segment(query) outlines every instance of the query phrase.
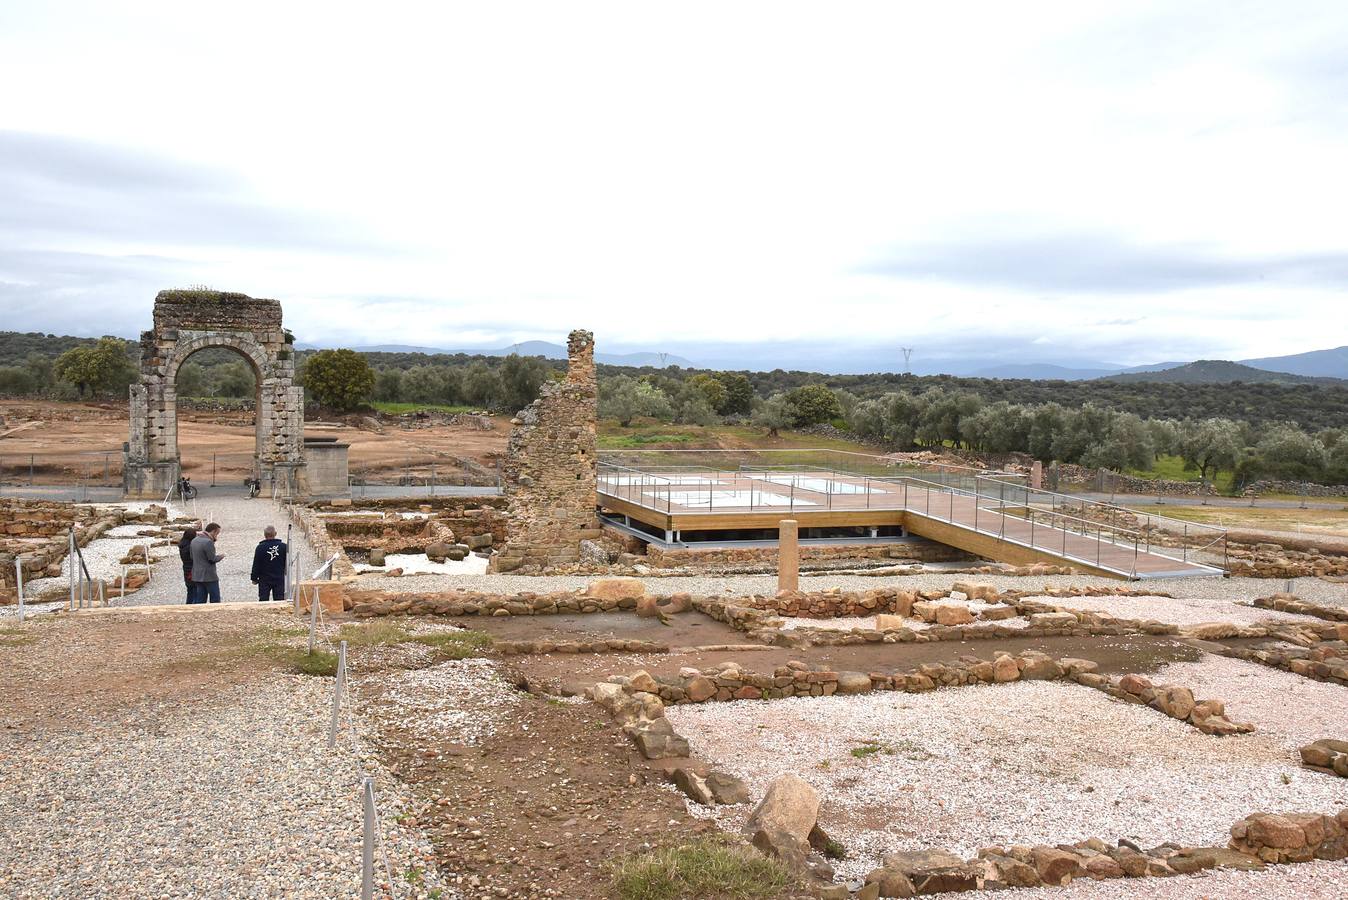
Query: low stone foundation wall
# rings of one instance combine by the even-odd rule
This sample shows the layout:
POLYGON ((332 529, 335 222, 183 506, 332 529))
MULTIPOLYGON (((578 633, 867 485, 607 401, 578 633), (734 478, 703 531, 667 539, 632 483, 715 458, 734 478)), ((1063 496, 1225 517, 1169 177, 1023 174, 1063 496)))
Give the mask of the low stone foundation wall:
POLYGON ((1269 597, 1254 599, 1251 604, 1256 607, 1311 616, 1334 622, 1348 622, 1348 608, 1323 605, 1302 600, 1294 595, 1285 593, 1276 593, 1269 597))
POLYGON ((1259 480, 1250 484, 1243 492, 1246 497, 1269 493, 1325 498, 1348 497, 1348 485, 1326 485, 1314 483, 1267 480, 1259 480))
POLYGON ((59 576, 62 562, 68 554, 68 534, 73 525, 78 546, 84 547, 113 528, 125 524, 163 525, 167 520, 167 509, 151 505, 145 513, 136 513, 123 509, 99 510, 92 506, 19 498, 0 498, 0 604, 17 603, 15 559, 22 558, 25 580, 59 576))

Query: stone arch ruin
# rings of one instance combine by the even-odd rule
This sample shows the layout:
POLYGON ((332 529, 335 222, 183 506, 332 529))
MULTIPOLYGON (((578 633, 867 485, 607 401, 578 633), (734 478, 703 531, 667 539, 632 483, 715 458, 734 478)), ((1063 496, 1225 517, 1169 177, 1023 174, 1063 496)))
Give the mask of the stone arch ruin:
POLYGON ((215 347, 230 349, 248 362, 256 377, 256 436, 253 474, 267 485, 277 480, 293 491, 303 464, 303 389, 294 385, 293 349, 282 325, 282 308, 277 300, 252 298, 243 294, 204 290, 161 290, 154 302, 153 329, 142 333, 140 380, 130 388, 130 437, 125 449, 124 490, 129 496, 164 496, 175 482, 182 465, 178 448, 176 379, 181 365, 198 350, 215 347))

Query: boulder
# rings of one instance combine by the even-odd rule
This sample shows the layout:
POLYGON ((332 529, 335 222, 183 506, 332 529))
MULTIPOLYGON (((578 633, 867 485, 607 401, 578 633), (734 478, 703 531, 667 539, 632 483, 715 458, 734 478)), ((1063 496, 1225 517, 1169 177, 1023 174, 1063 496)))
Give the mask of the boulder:
POLYGON ((716 801, 709 787, 704 779, 691 769, 680 767, 673 769, 670 773, 670 780, 687 796, 695 802, 705 806, 715 805, 716 801))
POLYGON ((769 785, 763 798, 755 808, 748 819, 747 831, 751 834, 764 830, 770 834, 783 833, 806 845, 810 833, 816 824, 820 800, 818 792, 810 785, 798 776, 787 774, 777 778, 769 785))
POLYGON ((860 672, 850 671, 839 671, 837 675, 837 685, 836 694, 857 694, 868 693, 872 688, 872 683, 869 675, 860 672))
POLYGON ((1003 683, 1018 680, 1020 676, 1020 669, 1013 657, 1004 655, 998 657, 993 663, 993 677, 994 681, 1003 683))
POLYGON ((1073 854, 1056 848, 1045 846, 1035 846, 1031 852, 1031 861, 1044 884, 1049 885, 1066 885, 1076 876, 1083 872, 1080 858, 1073 854))
POLYGON ((453 546, 441 541, 436 541, 428 544, 425 551, 426 555, 431 562, 440 563, 445 561, 453 546))
POLYGON ((466 538, 464 542, 470 550, 489 548, 494 544, 494 536, 490 533, 482 533, 484 534, 471 535, 466 538))
POLYGON ((465 559, 469 551, 462 546, 454 545, 449 548, 445 555, 446 559, 452 561, 461 561, 465 559))
POLYGON ((956 581, 952 586, 952 592, 960 592, 970 599, 991 602, 997 601, 1000 597, 999 591, 991 584, 962 581, 956 581))
POLYGON ((875 626, 877 630, 893 630, 906 627, 904 617, 899 615, 881 614, 876 616, 876 622, 875 626))
POLYGON ((954 626, 972 624, 975 620, 973 615, 967 606, 951 604, 936 604, 935 619, 936 624, 947 626, 954 626))
POLYGON ((984 609, 977 614, 977 618, 986 621, 1002 621, 1014 618, 1018 615, 1017 609, 1009 605, 998 605, 984 609))
POLYGON ((1138 674, 1126 674, 1119 680, 1118 687, 1126 693, 1136 696, 1139 696, 1152 687, 1151 682, 1143 676, 1138 674))
POLYGON ((1195 708, 1195 700, 1191 691, 1187 688, 1179 686, 1161 686, 1157 690, 1152 703, 1161 711, 1173 718, 1186 721, 1195 708))
POLYGON ((736 805, 749 802, 750 797, 747 785, 740 778, 725 772, 713 770, 706 775, 704 779, 706 785, 716 803, 724 805, 736 805))
POLYGON ((637 600, 642 598, 647 594, 644 585, 639 579, 626 577, 596 579, 590 583, 585 593, 586 597, 602 600, 637 600))
POLYGON ((1188 626, 1182 629, 1181 634, 1190 638, 1215 641, 1238 637, 1241 632, 1240 626, 1227 622, 1210 622, 1188 626))
POLYGON ((1025 664, 1021 671, 1021 679, 1026 680, 1054 680, 1062 677, 1062 670, 1056 661, 1046 655, 1026 653, 1023 657, 1025 664))
POLYGON ((380 548, 375 548, 370 550, 368 557, 368 561, 369 565, 382 568, 385 564, 385 551, 380 548))
POLYGON ((703 702, 715 696, 717 688, 714 682, 710 679, 700 675, 687 681, 683 687, 688 700, 697 703, 703 702))
POLYGON ((1040 627, 1061 629, 1075 626, 1078 622, 1077 617, 1069 612, 1046 612, 1029 615, 1031 627, 1040 627))

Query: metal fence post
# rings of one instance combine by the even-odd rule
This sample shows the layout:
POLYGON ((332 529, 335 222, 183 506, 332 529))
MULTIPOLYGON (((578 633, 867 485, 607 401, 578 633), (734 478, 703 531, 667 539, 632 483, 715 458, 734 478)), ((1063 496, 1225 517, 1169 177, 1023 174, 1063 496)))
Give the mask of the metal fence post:
POLYGON ((23 624, 25 619, 25 605, 23 580, 22 561, 21 557, 16 557, 15 561, 16 571, 16 583, 18 610, 18 619, 20 624, 23 624))
POLYGON ((340 641, 331 718, 328 739, 328 745, 330 749, 335 747, 342 698, 346 677, 346 659, 347 641, 340 641))
POLYGON ((75 580, 76 574, 75 567, 77 563, 74 552, 75 540, 73 526, 69 532, 68 551, 69 577, 69 611, 75 610, 75 580))
POLYGON ((375 832, 377 814, 374 799, 373 778, 367 776, 363 779, 362 788, 364 829, 363 838, 361 900, 373 900, 375 832))
POLYGON ((310 626, 308 642, 308 654, 312 656, 315 648, 317 613, 319 601, 319 587, 315 584, 311 601, 310 622, 310 626))

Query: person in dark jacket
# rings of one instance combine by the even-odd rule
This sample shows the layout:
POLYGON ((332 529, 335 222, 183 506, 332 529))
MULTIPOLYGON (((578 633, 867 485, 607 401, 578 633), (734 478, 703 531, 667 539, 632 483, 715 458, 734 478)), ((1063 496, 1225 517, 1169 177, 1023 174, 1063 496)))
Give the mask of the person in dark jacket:
POLYGON ((186 589, 186 603, 191 604, 197 602, 195 598, 195 591, 191 576, 192 569, 190 545, 197 535, 195 527, 188 527, 184 532, 183 536, 178 545, 180 556, 182 562, 184 578, 186 589))
POLYGON ((217 554, 215 548, 221 528, 217 523, 211 523, 191 542, 192 579, 197 593, 196 602, 221 603, 221 597, 219 581, 215 565, 225 558, 224 554, 217 554))
POLYGON ((250 577, 253 584, 258 586, 258 601, 284 600, 286 575, 287 545, 276 538, 276 528, 268 525, 264 531, 264 540, 256 546, 250 577))

